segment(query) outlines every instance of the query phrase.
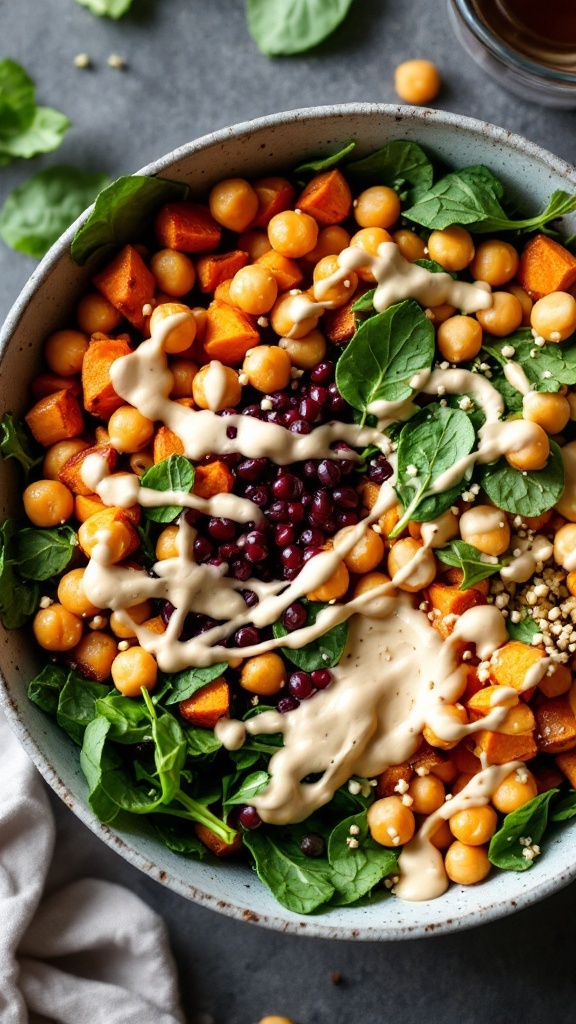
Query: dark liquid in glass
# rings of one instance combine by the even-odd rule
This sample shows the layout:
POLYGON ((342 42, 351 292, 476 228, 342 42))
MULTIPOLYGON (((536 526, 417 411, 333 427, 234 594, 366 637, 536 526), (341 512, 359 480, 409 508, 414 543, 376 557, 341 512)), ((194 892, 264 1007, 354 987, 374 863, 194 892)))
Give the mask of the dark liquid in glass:
POLYGON ((490 30, 513 49, 534 61, 568 71, 576 71, 576 0, 474 0, 474 4, 480 16, 490 30))

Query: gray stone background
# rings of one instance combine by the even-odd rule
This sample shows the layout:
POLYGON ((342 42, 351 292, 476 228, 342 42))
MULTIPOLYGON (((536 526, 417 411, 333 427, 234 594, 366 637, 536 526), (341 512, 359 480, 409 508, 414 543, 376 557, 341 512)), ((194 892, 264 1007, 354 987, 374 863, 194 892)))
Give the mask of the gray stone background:
MULTIPOLYGON (((505 93, 465 56, 450 31, 444 0, 356 0, 351 15, 333 38, 308 56, 270 61, 260 54, 246 31, 243 0, 134 0, 133 11, 119 22, 96 18, 72 0, 0 0, 0 56, 20 61, 37 82, 39 102, 59 108, 74 124, 58 153, 0 170, 0 203, 14 186, 42 167, 65 161, 115 176, 131 172, 182 143, 211 130, 275 111, 321 104, 353 101, 394 102, 393 69, 398 62, 418 55, 435 60, 445 82, 437 106, 481 118, 524 135, 572 162, 576 161, 576 114, 536 107, 505 93), (76 70, 72 58, 86 51, 95 63, 92 71, 76 70), (113 51, 127 59, 126 71, 109 69, 105 61, 113 51)), ((406 1024, 477 1024, 489 1020, 510 1024, 531 1019, 562 1024, 575 1021, 576 885, 516 916, 463 934, 395 944, 340 943, 284 936, 232 921, 196 906, 160 887, 109 850, 54 798, 59 834, 57 863, 128 885, 165 917, 180 970, 183 999, 189 1020, 204 1024, 252 1024, 267 1013, 283 1014, 301 1024, 379 1024, 383 1021, 406 1024), (330 978, 335 971, 343 976, 338 986, 330 978)), ((5 315, 35 264, 0 245, 0 317, 5 315)))

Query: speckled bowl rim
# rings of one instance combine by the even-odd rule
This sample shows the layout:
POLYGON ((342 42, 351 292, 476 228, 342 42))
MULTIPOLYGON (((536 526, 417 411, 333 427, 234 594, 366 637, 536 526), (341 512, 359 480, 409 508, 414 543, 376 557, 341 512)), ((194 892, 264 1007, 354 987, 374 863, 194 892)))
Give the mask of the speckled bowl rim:
MULTIPOLYGON (((283 916, 283 908, 279 905, 277 915, 253 913, 189 884, 170 871, 162 869, 140 853, 131 842, 97 820, 86 804, 74 799, 13 706, 7 684, 0 670, 0 701, 12 728, 31 759, 51 788, 87 827, 130 863, 160 883, 190 900, 236 919, 253 922, 273 930, 312 937, 370 941, 386 941, 417 938, 463 930, 492 921, 525 908, 563 888, 576 878, 576 855, 571 861, 568 848, 564 868, 550 876, 537 877, 532 885, 520 888, 508 898, 479 903, 470 892, 471 905, 469 913, 446 918, 439 899, 439 920, 433 924, 385 924, 355 928, 330 924, 330 914, 289 919, 283 916)), ((437 109, 388 104, 352 103, 290 110, 239 123, 205 135, 178 148, 145 166, 137 173, 153 176, 166 171, 176 162, 204 149, 259 130, 319 118, 337 118, 356 114, 363 117, 371 114, 394 118, 398 121, 409 119, 462 130, 471 135, 520 151, 566 179, 576 187, 576 168, 523 137, 486 122, 437 109)), ((0 363, 23 313, 35 294, 69 246, 78 228, 88 217, 90 206, 56 242, 33 273, 8 314, 0 333, 0 363)))

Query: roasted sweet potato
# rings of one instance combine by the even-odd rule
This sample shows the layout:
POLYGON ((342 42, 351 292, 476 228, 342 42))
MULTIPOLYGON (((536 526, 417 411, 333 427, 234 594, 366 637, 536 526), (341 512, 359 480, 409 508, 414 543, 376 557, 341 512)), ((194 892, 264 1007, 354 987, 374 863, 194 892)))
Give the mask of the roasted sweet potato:
POLYGON ((247 265, 249 257, 247 252, 237 249, 227 253, 203 256, 196 261, 196 268, 200 290, 204 293, 213 293, 218 286, 225 282, 229 282, 240 269, 247 265))
POLYGON ((101 511, 106 507, 97 494, 80 495, 76 494, 74 501, 74 513, 76 518, 82 523, 97 513, 101 511))
POLYGON ((326 311, 323 317, 323 326, 324 332, 328 340, 337 345, 342 345, 348 342, 352 337, 356 330, 356 319, 352 307, 357 300, 358 296, 356 293, 348 302, 338 308, 326 311))
POLYGON ((167 427, 162 424, 157 430, 154 436, 153 445, 153 457, 155 463, 161 462, 173 454, 184 454, 184 446, 180 438, 167 427))
POLYGON ((161 616, 159 615, 142 622, 142 626, 146 628, 155 633, 160 634, 164 633, 166 630, 166 626, 161 616))
POLYGON ((560 696, 566 693, 570 690, 572 683, 572 675, 568 666, 562 664, 558 664, 550 676, 545 674, 539 685, 539 690, 545 697, 552 698, 560 696))
POLYGON ((475 713, 475 716, 484 716, 490 713, 496 707, 506 707, 511 708, 518 704, 519 699, 517 694, 503 693, 503 688, 497 685, 489 685, 480 689, 466 702, 466 706, 469 711, 475 713))
POLYGON ((116 507, 104 507, 102 510, 91 516, 80 526, 78 533, 78 539, 81 548, 87 556, 91 556, 95 546, 99 542, 98 535, 104 533, 109 535, 110 546, 113 563, 121 562, 130 557, 140 546, 140 538, 132 521, 126 510, 116 507))
POLYGON ((260 340, 259 332, 255 327, 251 318, 240 310, 220 301, 213 301, 207 311, 207 324, 204 348, 210 359, 216 359, 227 365, 239 365, 243 360, 248 350, 256 346, 260 340))
MULTIPOLYGON (((537 764, 531 767, 531 771, 535 778, 539 793, 558 788, 564 780, 563 774, 561 770, 549 764, 537 764)), ((566 757, 571 755, 558 755, 566 757)))
POLYGON ((477 743, 476 752, 485 754, 489 763, 494 764, 505 764, 510 761, 515 760, 527 761, 536 756, 538 752, 533 733, 510 735, 486 730, 482 730, 477 733, 477 743))
POLYGON ((539 234, 530 240, 521 256, 517 280, 534 301, 554 291, 569 291, 576 282, 576 258, 563 245, 543 234, 539 234))
POLYGON ((571 751, 559 754, 555 759, 556 763, 563 774, 568 780, 573 788, 576 789, 576 749, 571 751))
POLYGON ((230 709, 230 688, 224 677, 218 677, 187 699, 179 702, 179 712, 184 719, 195 726, 213 729, 219 719, 228 714, 230 709))
POLYGON ((456 586, 447 585, 436 580, 423 593, 434 614, 432 625, 445 637, 451 634, 456 622, 456 618, 472 607, 485 604, 487 600, 480 591, 474 588, 462 591, 456 586))
POLYGON ((536 718, 536 742, 539 750, 545 753, 560 754, 576 748, 576 718, 566 697, 562 696, 551 699, 544 699, 535 706, 534 710, 536 718))
POLYGON ((195 494, 203 498, 209 498, 221 493, 232 491, 234 484, 234 478, 231 472, 223 462, 215 461, 206 465, 196 467, 194 485, 193 490, 195 494))
POLYGON ((398 792, 395 787, 402 781, 409 783, 414 773, 413 768, 404 764, 395 766, 391 766, 377 777, 377 797, 386 797, 398 792))
POLYGON ((298 198, 295 206, 314 218, 321 227, 339 223, 349 217, 352 207, 352 195, 347 181, 338 169, 332 169, 319 174, 312 178, 298 198))
POLYGON ((114 411, 125 402, 114 390, 110 375, 110 368, 117 359, 129 354, 132 349, 126 340, 118 338, 103 338, 99 337, 90 342, 84 357, 82 371, 82 381, 85 409, 94 416, 107 420, 114 411))
POLYGON ((92 455, 96 455, 105 461, 108 471, 113 471, 116 466, 118 459, 117 451, 109 445, 98 445, 84 449, 71 457, 58 472, 59 481, 64 484, 76 495, 89 495, 93 493, 93 488, 87 485, 82 478, 82 469, 87 458, 92 455))
POLYGON ((232 856, 239 853, 243 847, 241 835, 238 832, 232 844, 227 844, 207 827, 197 822, 194 826, 194 831, 199 840, 209 849, 211 853, 217 857, 223 857, 232 856))
POLYGON ((62 390, 68 391, 76 397, 80 395, 81 388, 78 377, 70 377, 64 378, 50 373, 46 373, 38 376, 33 379, 30 386, 31 392, 35 399, 39 399, 55 393, 62 390))
POLYGON ((290 208, 296 191, 287 179, 280 177, 268 177, 254 182, 253 187, 258 197, 258 212, 250 228, 266 228, 272 217, 279 213, 290 208))
POLYGON ((478 757, 474 754, 473 750, 468 744, 471 740, 461 740, 451 752, 451 759, 459 773, 474 774, 480 771, 482 766, 478 757))
POLYGON ((134 246, 128 244, 118 254, 93 280, 94 285, 123 316, 138 329, 143 329, 144 323, 143 305, 152 304, 156 283, 155 278, 144 262, 134 246))
POLYGON ((528 672, 535 668, 544 656, 542 649, 530 646, 519 641, 509 641, 496 651, 491 658, 490 667, 490 679, 494 684, 522 689, 524 685, 528 672))
POLYGON ((270 250, 261 256, 255 261, 256 265, 260 265, 266 267, 273 275, 276 281, 279 293, 285 292, 299 286, 303 279, 303 273, 298 263, 294 260, 284 256, 272 250, 270 250))
POLYGON ((197 203, 184 201, 166 204, 159 212, 155 222, 156 237, 161 246, 185 252, 211 252, 216 249, 220 241, 222 229, 212 217, 207 207, 197 203))
POLYGON ((40 399, 25 416, 26 422, 35 439, 46 448, 59 441, 77 436, 82 433, 84 426, 83 416, 78 401, 70 391, 63 389, 40 399))

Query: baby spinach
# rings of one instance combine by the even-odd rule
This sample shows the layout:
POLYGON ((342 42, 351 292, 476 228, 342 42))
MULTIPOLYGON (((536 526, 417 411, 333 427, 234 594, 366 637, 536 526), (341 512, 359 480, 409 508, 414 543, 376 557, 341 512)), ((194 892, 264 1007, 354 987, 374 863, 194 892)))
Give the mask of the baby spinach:
POLYGON ((97 252, 105 253, 142 237, 143 226, 150 222, 154 215, 163 204, 185 199, 188 193, 188 186, 183 183, 161 178, 134 175, 121 177, 103 189, 97 197, 93 209, 84 223, 75 234, 71 247, 71 258, 82 266, 97 252))
POLYGON ((438 493, 430 493, 430 489, 437 479, 471 451, 475 442, 475 431, 466 413, 436 404, 431 404, 411 418, 401 431, 397 450, 398 462, 396 492, 404 507, 404 513, 390 535, 394 537, 400 534, 409 520, 427 521, 435 518, 450 507, 463 489, 463 480, 448 490, 438 493))
POLYGON ((301 164, 293 172, 297 178, 304 177, 321 173, 331 169, 346 159, 355 149, 356 143, 352 141, 333 154, 325 157, 321 157, 301 164))
POLYGON ((375 288, 374 288, 367 291, 354 302, 351 308, 353 312, 358 313, 366 313, 364 312, 375 313, 373 303, 375 293, 375 288))
POLYGON ((85 729, 80 757, 81 768, 88 784, 88 803, 101 822, 109 824, 117 815, 121 807, 106 791, 106 781, 114 775, 121 763, 121 759, 113 749, 106 743, 111 724, 105 717, 95 717, 85 729))
POLYGON ((247 0, 247 18, 249 31, 261 52, 268 56, 276 56, 297 54, 313 48, 334 32, 344 19, 350 8, 353 0, 247 0))
POLYGON ((576 816, 576 790, 572 789, 556 804, 550 817, 550 821, 557 822, 568 820, 576 816))
POLYGON ((414 260, 414 265, 419 266, 427 270, 431 273, 447 273, 454 279, 458 278, 456 272, 447 271, 447 270, 434 260, 424 258, 420 259, 414 260))
POLYGON ((488 852, 489 861, 496 866, 505 870, 523 871, 533 866, 533 860, 522 855, 524 847, 518 842, 521 838, 530 839, 530 844, 539 844, 548 823, 550 801, 558 790, 550 790, 540 794, 524 805, 506 816, 499 831, 492 837, 488 852))
POLYGON ((458 588, 464 590, 500 571, 505 563, 492 564, 483 560, 482 553, 475 547, 459 539, 454 539, 444 548, 435 549, 435 554, 444 564, 460 569, 464 576, 458 588))
POLYGON ((516 640, 531 645, 534 634, 541 632, 538 625, 531 615, 527 613, 516 623, 512 622, 510 615, 506 620, 506 626, 508 634, 511 640, 516 640))
POLYGON ((133 0, 76 0, 79 4, 89 9, 92 14, 99 16, 104 16, 116 20, 123 16, 129 9, 132 5, 133 0))
POLYGON ((150 719, 147 709, 143 701, 133 698, 124 697, 115 690, 102 698, 97 698, 95 706, 95 714, 106 718, 110 723, 109 737, 115 741, 124 744, 135 744, 144 742, 152 739, 150 719))
POLYGON ((12 60, 5 59, 0 62, 0 166, 6 165, 16 158, 30 158, 40 153, 52 151, 60 145, 64 134, 70 126, 69 120, 61 113, 51 108, 36 106, 34 83, 21 66, 12 60))
POLYGON ((57 710, 57 719, 58 723, 78 745, 82 745, 85 729, 96 717, 96 704, 99 699, 107 696, 111 690, 107 685, 82 677, 71 671, 60 694, 57 710))
POLYGON ((415 202, 420 194, 427 192, 433 185, 433 166, 424 150, 416 143, 405 140, 395 140, 368 156, 347 164, 346 173, 357 187, 364 188, 374 185, 384 185, 396 189, 402 197, 406 196, 410 202, 415 202))
POLYGON ((30 681, 27 692, 28 698, 44 711, 49 714, 55 716, 57 711, 60 694, 63 689, 68 677, 69 672, 60 666, 48 664, 44 666, 40 673, 30 681))
POLYGON ((180 786, 180 776, 186 760, 186 742, 184 734, 179 722, 172 714, 168 713, 157 714, 156 708, 147 690, 143 687, 142 695, 150 716, 152 739, 155 745, 154 760, 162 792, 162 802, 169 804, 179 792, 180 786))
POLYGON ((42 461, 42 455, 35 456, 30 452, 31 441, 22 424, 13 414, 6 412, 0 422, 0 454, 5 459, 14 458, 22 467, 26 474, 36 465, 42 461))
POLYGON ((226 776, 223 780, 223 808, 225 815, 230 807, 245 804, 251 804, 253 799, 269 785, 270 777, 266 771, 260 770, 243 777, 233 776, 226 776))
MULTIPOLYGON (((181 455, 173 454, 167 458, 153 466, 141 476, 141 486, 160 491, 172 490, 181 491, 187 493, 192 489, 194 482, 194 469, 190 461, 181 455)), ((159 506, 161 507, 145 508, 145 517, 158 523, 170 523, 182 512, 181 506, 159 506)))
MULTIPOLYGON (((334 667, 339 662, 345 647, 347 639, 348 627, 346 622, 342 622, 302 647, 294 649, 287 647, 280 648, 285 657, 302 670, 309 672, 317 669, 334 667)), ((322 602, 306 602, 307 608, 307 626, 315 624, 319 612, 328 606, 322 602)), ((280 620, 273 627, 273 633, 276 638, 281 638, 289 634, 280 620)))
POLYGON ((380 881, 396 869, 398 860, 396 852, 375 842, 370 835, 367 822, 367 813, 363 811, 340 822, 331 832, 328 845, 328 859, 332 870, 330 879, 336 890, 330 902, 336 905, 347 905, 369 894, 380 881), (358 847, 351 847, 347 842, 351 837, 358 843, 358 847), (355 833, 350 832, 351 827, 355 833))
POLYGON ((16 629, 22 627, 36 611, 40 600, 40 591, 37 583, 26 583, 21 580, 16 573, 16 540, 18 528, 14 520, 6 519, 0 526, 0 619, 6 629, 16 629))
POLYGON ((107 183, 109 179, 105 174, 79 170, 68 166, 56 166, 39 172, 9 194, 0 213, 0 236, 9 247, 36 258, 42 258, 51 246, 70 225, 90 204, 96 195, 107 183))
MULTIPOLYGON (((535 346, 534 339, 529 329, 522 329, 501 340, 494 339, 483 347, 482 354, 487 353, 502 367, 511 361, 519 363, 534 391, 542 392, 557 392, 562 385, 576 385, 576 342, 565 342, 561 345, 554 343, 546 343, 543 347, 535 346), (502 355, 502 349, 509 346, 515 349, 514 355, 509 358, 502 355)), ((522 396, 516 391, 521 407, 522 396)))
POLYGON ((254 858, 256 871, 260 879, 272 892, 281 905, 296 913, 306 914, 310 913, 329 900, 334 895, 334 886, 330 880, 331 870, 325 858, 311 858, 302 853, 294 831, 290 833, 277 829, 272 833, 262 829, 243 834, 243 842, 254 858))
POLYGON ((350 405, 364 413, 368 411, 370 403, 381 400, 398 401, 410 397, 414 392, 409 382, 415 373, 431 366, 434 355, 434 328, 419 305, 413 300, 409 299, 390 307, 386 310, 371 317, 360 325, 338 361, 336 371, 336 383, 341 394, 350 405))
POLYGON ((187 748, 188 757, 197 760, 204 760, 213 759, 214 755, 221 749, 222 745, 221 741, 217 738, 212 730, 198 727, 186 727, 184 732, 187 748))
POLYGON ((76 533, 70 526, 61 526, 52 529, 46 528, 25 528, 19 531, 16 540, 16 559, 20 575, 26 579, 44 581, 59 575, 68 565, 74 555, 78 542, 76 533))
POLYGON ((481 483, 488 496, 496 506, 507 512, 528 517, 536 517, 553 508, 559 499, 564 488, 564 468, 560 449, 555 442, 550 441, 550 456, 545 467, 538 471, 521 471, 514 469, 503 456, 498 461, 483 468, 481 475, 481 483))
POLYGON ((154 818, 154 827, 156 836, 162 844, 172 851, 202 860, 208 856, 208 850, 196 836, 191 825, 185 822, 154 818))
POLYGON ((165 676, 163 681, 171 686, 165 701, 165 705, 171 705, 187 699, 199 690, 223 674, 228 668, 228 663, 222 662, 208 667, 200 668, 190 668, 174 674, 165 676))

